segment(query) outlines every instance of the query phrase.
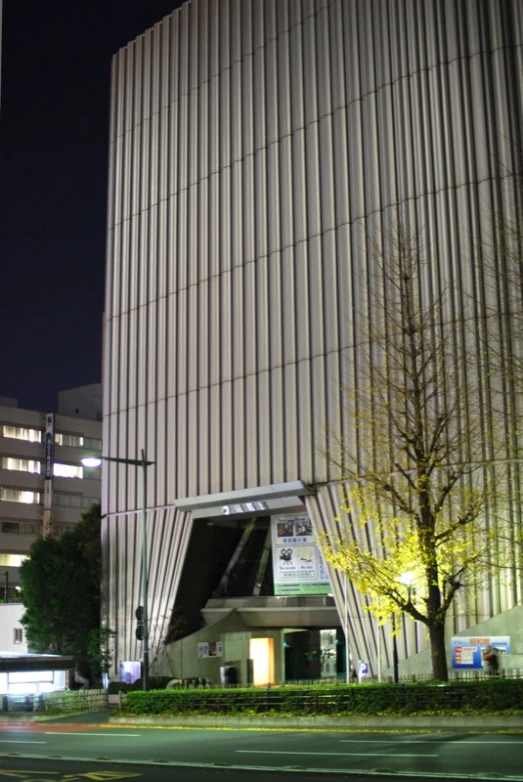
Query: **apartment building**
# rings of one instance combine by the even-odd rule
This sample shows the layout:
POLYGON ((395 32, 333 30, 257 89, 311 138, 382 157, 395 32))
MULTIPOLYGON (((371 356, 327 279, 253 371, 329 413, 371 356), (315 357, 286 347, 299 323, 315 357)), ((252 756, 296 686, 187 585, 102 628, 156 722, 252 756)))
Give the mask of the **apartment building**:
MULTIPOLYGON (((0 576, 0 596, 7 602, 16 601, 20 565, 28 553, 31 543, 41 534, 60 535, 78 520, 82 511, 100 500, 100 470, 90 470, 82 466, 81 459, 86 453, 95 454, 101 452, 101 425, 93 405, 83 405, 93 415, 93 419, 24 409, 18 407, 15 399, 0 398, 0 576)), ((85 392, 79 388, 79 397, 85 400, 85 392)), ((65 396, 70 404, 72 391, 65 396)))

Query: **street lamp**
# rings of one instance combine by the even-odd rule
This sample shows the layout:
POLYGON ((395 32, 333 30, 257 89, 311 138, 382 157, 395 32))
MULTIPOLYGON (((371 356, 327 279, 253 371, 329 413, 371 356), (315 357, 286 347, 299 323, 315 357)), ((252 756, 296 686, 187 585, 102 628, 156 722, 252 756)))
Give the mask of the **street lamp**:
POLYGON ((143 669, 142 674, 144 691, 148 691, 149 675, 149 649, 148 626, 148 589, 147 556, 146 514, 147 492, 147 467, 155 463, 146 459, 145 450, 141 449, 141 459, 132 459, 107 456, 92 457, 85 457, 81 459, 83 465, 90 468, 100 467, 103 461, 113 462, 142 468, 142 522, 141 526, 142 560, 142 593, 143 611, 142 615, 143 633, 143 669))
POLYGON ((413 573, 409 572, 406 572, 401 575, 399 579, 400 583, 407 587, 408 602, 412 601, 411 600, 412 594, 412 585, 415 577, 413 573))

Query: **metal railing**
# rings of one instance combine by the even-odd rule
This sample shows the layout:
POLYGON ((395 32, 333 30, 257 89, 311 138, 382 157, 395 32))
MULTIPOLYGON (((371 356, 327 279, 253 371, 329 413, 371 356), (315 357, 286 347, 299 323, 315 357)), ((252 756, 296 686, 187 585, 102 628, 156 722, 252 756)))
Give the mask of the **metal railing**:
MULTIPOLYGON (((347 686, 345 674, 332 677, 289 680, 283 682, 258 684, 248 683, 241 683, 237 685, 226 685, 200 677, 180 678, 177 683, 171 684, 171 688, 196 689, 219 689, 240 687, 245 688, 262 689, 283 686, 295 687, 326 686, 347 686)), ((465 681, 479 681, 493 678, 502 679, 518 679, 523 678, 523 668, 500 668, 495 677, 484 669, 454 670, 449 670, 449 683, 465 681)), ((406 683, 424 682, 429 683, 434 681, 431 673, 421 673, 419 674, 403 675, 399 676, 399 683, 408 684, 406 683)), ((371 675, 360 685, 363 686, 367 683, 378 683, 377 675, 371 675)), ((393 683, 393 675, 386 675, 381 678, 382 683, 393 683)), ((360 684, 355 677, 349 684, 356 686, 360 684)))
POLYGON ((61 714, 103 711, 108 710, 108 698, 106 690, 79 690, 77 691, 64 691, 42 694, 8 694, 2 696, 2 712, 44 712, 61 714))

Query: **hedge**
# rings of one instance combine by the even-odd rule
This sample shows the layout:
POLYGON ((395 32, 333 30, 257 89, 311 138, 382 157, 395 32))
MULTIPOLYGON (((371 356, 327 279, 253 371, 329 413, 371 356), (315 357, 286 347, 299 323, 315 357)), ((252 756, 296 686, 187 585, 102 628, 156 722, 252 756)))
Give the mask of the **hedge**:
POLYGON ((379 684, 296 687, 285 686, 266 689, 242 688, 191 690, 178 689, 130 692, 125 696, 120 713, 124 715, 159 715, 163 716, 220 714, 225 715, 293 715, 300 716, 323 715, 366 715, 463 714, 488 714, 504 712, 523 712, 523 680, 487 680, 479 682, 466 682, 443 684, 414 683, 397 685, 379 684))
MULTIPOLYGON (((142 689, 142 678, 131 684, 117 681, 111 681, 108 690, 108 694, 112 695, 122 693, 126 693, 134 691, 138 691, 142 689)), ((159 689, 163 690, 172 679, 172 677, 154 677, 149 680, 149 685, 151 690, 159 689)))

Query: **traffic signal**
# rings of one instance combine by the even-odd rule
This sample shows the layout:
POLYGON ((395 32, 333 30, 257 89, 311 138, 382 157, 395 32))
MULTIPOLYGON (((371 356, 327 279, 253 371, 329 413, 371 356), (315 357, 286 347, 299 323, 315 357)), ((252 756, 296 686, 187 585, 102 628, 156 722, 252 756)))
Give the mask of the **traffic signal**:
POLYGON ((135 612, 135 615, 137 622, 135 633, 136 637, 138 641, 143 641, 144 635, 144 610, 143 606, 138 606, 135 612))

